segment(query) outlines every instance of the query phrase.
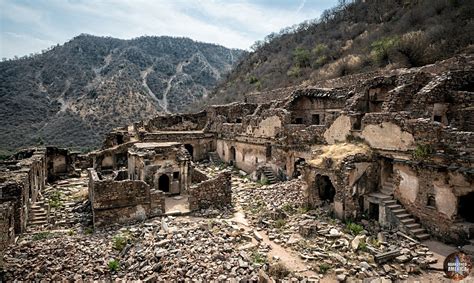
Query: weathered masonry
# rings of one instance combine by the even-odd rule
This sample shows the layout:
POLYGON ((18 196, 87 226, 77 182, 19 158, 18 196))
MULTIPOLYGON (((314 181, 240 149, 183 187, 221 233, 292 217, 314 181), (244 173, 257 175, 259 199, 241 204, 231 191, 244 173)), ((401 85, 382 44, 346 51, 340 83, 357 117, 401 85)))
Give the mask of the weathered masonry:
POLYGON ((96 166, 117 169, 128 164, 129 175, 144 181, 152 187, 160 189, 160 175, 163 193, 180 193, 189 188, 192 169, 186 169, 186 159, 168 159, 164 149, 161 165, 151 154, 140 153, 139 144, 179 143, 189 154, 189 163, 203 159, 222 160, 258 177, 274 181, 302 176, 307 185, 306 191, 308 206, 327 205, 340 219, 357 218, 368 215, 386 226, 396 226, 421 240, 433 235, 447 241, 461 242, 474 236, 474 226, 470 206, 474 205, 473 198, 474 193, 472 156, 474 140, 473 87, 474 76, 472 56, 462 55, 434 65, 389 73, 383 76, 370 77, 363 74, 325 82, 309 87, 276 90, 268 93, 246 96, 248 102, 213 106, 197 114, 164 115, 110 132, 102 151, 96 153, 96 166))

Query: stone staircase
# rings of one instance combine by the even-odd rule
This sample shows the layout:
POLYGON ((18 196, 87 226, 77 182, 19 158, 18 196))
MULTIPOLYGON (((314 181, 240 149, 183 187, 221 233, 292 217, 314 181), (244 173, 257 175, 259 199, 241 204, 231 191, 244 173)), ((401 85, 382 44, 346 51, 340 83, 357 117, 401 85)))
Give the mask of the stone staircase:
POLYGON ((264 167, 263 172, 265 176, 269 183, 270 184, 274 184, 278 182, 278 180, 274 173, 273 172, 269 167, 264 167))
POLYGON ((383 184, 381 190, 378 192, 372 193, 371 196, 377 198, 379 202, 384 204, 386 208, 390 210, 393 216, 397 218, 397 219, 405 229, 407 232, 421 241, 429 239, 430 237, 429 233, 421 226, 421 224, 417 223, 414 217, 400 204, 393 197, 394 186, 392 177, 389 177, 383 184))
POLYGON ((221 161, 218 154, 216 153, 218 152, 210 152, 208 153, 209 161, 213 163, 217 163, 221 162, 221 161))
POLYGON ((45 225, 48 223, 47 214, 44 201, 37 201, 31 205, 29 212, 28 220, 28 224, 27 224, 30 229, 30 227, 32 228, 45 225))
POLYGON ((383 184, 381 189, 380 192, 386 195, 391 196, 393 195, 394 190, 394 186, 392 177, 389 177, 383 184))

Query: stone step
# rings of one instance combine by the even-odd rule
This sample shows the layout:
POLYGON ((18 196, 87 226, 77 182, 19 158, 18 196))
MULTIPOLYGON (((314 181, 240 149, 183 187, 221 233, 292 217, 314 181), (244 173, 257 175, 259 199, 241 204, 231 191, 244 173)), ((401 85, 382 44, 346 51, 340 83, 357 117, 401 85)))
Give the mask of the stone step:
POLYGON ((34 217, 30 217, 30 221, 43 220, 47 220, 47 217, 45 216, 32 216, 34 217))
POLYGON ((427 240, 431 237, 430 236, 429 234, 423 234, 419 235, 416 235, 417 238, 421 241, 427 240))
POLYGON ((396 218, 403 219, 410 218, 412 217, 411 214, 406 213, 402 213, 400 214, 394 214, 398 217, 396 218))
POLYGON ((392 209, 392 212, 396 214, 398 213, 403 214, 401 213, 405 213, 407 212, 406 209, 402 208, 398 209, 392 209))
POLYGON ((394 187, 392 186, 383 185, 382 188, 382 189, 392 191, 394 190, 394 187))
POLYGON ((392 205, 396 205, 397 201, 393 199, 389 200, 384 201, 384 204, 388 206, 392 205))
POLYGON ((415 220, 412 218, 404 218, 406 219, 401 219, 400 222, 405 225, 415 223, 415 220))
POLYGON ((47 224, 47 221, 45 220, 36 220, 32 221, 29 221, 28 226, 32 226, 43 225, 47 224))
POLYGON ((47 213, 46 215, 46 212, 30 212, 30 218, 33 217, 44 217, 42 216, 46 217, 47 213))
POLYGON ((394 205, 388 205, 387 207, 392 210, 396 209, 400 209, 401 207, 401 205, 396 204, 394 205))
POLYGON ((414 223, 412 224, 408 224, 404 226, 409 229, 411 232, 411 230, 421 228, 421 225, 418 223, 414 223))
POLYGON ((410 232, 416 235, 423 234, 427 233, 425 232, 427 231, 423 228, 418 228, 416 229, 410 229, 410 232))
POLYGON ((392 191, 382 190, 380 192, 385 195, 388 196, 392 196, 393 194, 393 192, 392 191))

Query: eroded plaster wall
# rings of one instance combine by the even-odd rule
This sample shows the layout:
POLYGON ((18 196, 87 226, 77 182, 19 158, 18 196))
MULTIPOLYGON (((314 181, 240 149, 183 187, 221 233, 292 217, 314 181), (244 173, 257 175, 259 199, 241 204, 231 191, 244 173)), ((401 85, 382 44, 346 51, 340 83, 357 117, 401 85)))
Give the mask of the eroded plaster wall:
POLYGON ((414 148, 415 142, 413 136, 409 133, 404 131, 397 125, 390 122, 385 122, 375 125, 376 124, 365 125, 362 132, 362 136, 369 144, 372 148, 388 150, 395 150, 406 151, 414 148))
POLYGON ((329 144, 333 144, 337 142, 343 142, 346 140, 346 136, 350 134, 351 126, 351 118, 345 115, 341 115, 336 119, 324 133, 324 137, 327 143, 329 144))

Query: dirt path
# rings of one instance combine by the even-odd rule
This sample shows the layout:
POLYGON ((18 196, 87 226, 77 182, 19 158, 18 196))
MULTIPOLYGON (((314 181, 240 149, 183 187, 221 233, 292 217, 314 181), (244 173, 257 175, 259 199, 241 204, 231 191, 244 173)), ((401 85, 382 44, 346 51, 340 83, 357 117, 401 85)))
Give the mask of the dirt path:
MULTIPOLYGON (((295 252, 289 249, 283 247, 271 241, 268 237, 262 230, 257 233, 262 237, 262 242, 263 242, 271 247, 271 249, 268 254, 268 258, 271 259, 275 257, 279 258, 280 262, 284 264, 289 270, 307 277, 318 277, 317 273, 308 269, 307 263, 302 260, 295 252)), ((250 225, 241 206, 239 204, 235 207, 237 211, 234 213, 234 217, 229 220, 235 222, 238 226, 246 231, 256 231, 255 227, 250 225)), ((257 243, 257 239, 253 239, 252 243, 257 243)))

